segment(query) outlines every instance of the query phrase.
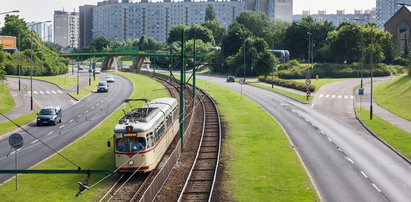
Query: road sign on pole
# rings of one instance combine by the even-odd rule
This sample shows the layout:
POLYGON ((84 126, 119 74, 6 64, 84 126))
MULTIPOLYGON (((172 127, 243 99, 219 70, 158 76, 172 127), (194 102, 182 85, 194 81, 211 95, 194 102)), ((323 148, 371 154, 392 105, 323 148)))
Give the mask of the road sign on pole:
POLYGON ((307 79, 311 79, 311 74, 310 73, 306 73, 305 78, 307 79))
POLYGON ((306 85, 310 85, 311 84, 311 80, 310 79, 306 79, 305 83, 306 85))
POLYGON ((358 92, 359 95, 364 95, 364 88, 360 88, 358 92))

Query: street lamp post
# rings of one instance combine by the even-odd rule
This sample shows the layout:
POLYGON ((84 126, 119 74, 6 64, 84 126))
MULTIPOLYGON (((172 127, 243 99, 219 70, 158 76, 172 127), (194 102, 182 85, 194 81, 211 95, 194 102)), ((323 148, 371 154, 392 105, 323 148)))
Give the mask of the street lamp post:
MULTIPOLYGON (((371 32, 371 56, 370 60, 371 64, 371 75, 370 98, 370 120, 372 120, 373 116, 373 71, 374 67, 373 60, 373 42, 374 34, 372 29, 371 32)), ((369 23, 369 21, 364 19, 353 19, 356 21, 363 21, 369 23)), ((362 84, 362 79, 361 77, 361 86, 362 84)))
MULTIPOLYGON (((31 85, 30 90, 30 109, 33 110, 33 85, 32 83, 33 79, 32 81, 33 73, 33 53, 32 42, 32 38, 30 35, 30 45, 31 43, 30 48, 31 52, 30 63, 31 67, 30 74, 30 87, 31 85)), ((30 26, 30 29, 32 29, 32 27, 38 24, 44 23, 48 23, 52 21, 44 21, 42 22, 38 22, 30 26)))
POLYGON ((21 12, 18 10, 12 10, 14 11, 9 11, 0 13, 0 15, 2 15, 12 13, 17 13, 21 12))

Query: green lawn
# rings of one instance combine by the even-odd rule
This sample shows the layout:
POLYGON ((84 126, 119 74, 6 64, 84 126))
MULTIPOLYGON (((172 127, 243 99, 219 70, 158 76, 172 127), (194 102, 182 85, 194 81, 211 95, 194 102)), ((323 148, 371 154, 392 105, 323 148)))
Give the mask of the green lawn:
POLYGON ((409 159, 411 159, 411 135, 408 133, 396 127, 385 121, 376 115, 373 115, 373 120, 369 120, 369 116, 370 112, 364 109, 360 110, 357 107, 357 114, 361 121, 366 124, 368 128, 369 128, 382 139, 402 154, 409 159))
MULTIPOLYGON (((65 77, 47 76, 35 76, 37 77, 33 77, 33 79, 41 80, 43 81, 47 81, 55 84, 59 86, 63 89, 66 89, 72 86, 77 83, 77 78, 75 77, 65 77)), ((25 76, 22 78, 30 78, 29 76, 25 76)))
MULTIPOLYGON (((34 111, 34 112, 27 114, 26 114, 15 119, 12 120, 21 126, 25 125, 29 123, 35 119, 37 115, 35 114, 39 112, 38 111, 34 111)), ((16 126, 12 123, 9 121, 1 123, 0 124, 0 136, 1 136, 7 133, 16 129, 17 129, 17 126, 16 126)))
POLYGON ((75 92, 69 93, 69 94, 78 99, 80 99, 85 96, 92 92, 96 89, 98 82, 99 84, 100 78, 101 77, 96 77, 96 80, 91 79, 91 83, 90 87, 88 84, 87 86, 82 88, 83 89, 80 89, 79 93, 77 96, 77 92, 75 92))
POLYGON ((15 103, 11 95, 10 94, 9 89, 7 85, 4 81, 0 81, 0 113, 2 113, 4 114, 10 111, 15 108, 15 103))
POLYGON ((375 87, 375 100, 378 105, 406 119, 411 121, 411 76, 404 75, 393 80, 386 82, 380 84, 375 87))
POLYGON ((276 88, 272 88, 268 86, 261 84, 257 83, 253 83, 249 82, 247 84, 259 87, 276 92, 287 96, 298 100, 304 103, 310 103, 312 96, 310 96, 308 101, 307 102, 307 97, 305 95, 301 95, 290 92, 280 89, 276 88))
POLYGON ((205 81, 197 82, 198 87, 205 89, 218 102, 218 108, 224 121, 225 121, 227 130, 225 141, 223 143, 223 153, 222 160, 227 170, 225 171, 229 177, 228 181, 223 182, 224 186, 229 194, 237 201, 320 201, 315 189, 312 184, 308 175, 285 133, 277 121, 260 107, 248 98, 240 99, 240 94, 236 92, 220 86, 205 81))
MULTIPOLYGON (((335 82, 340 81, 347 80, 351 78, 325 78, 321 79, 321 78, 317 80, 314 78, 312 78, 311 81, 311 85, 315 85, 316 87, 316 92, 324 85, 335 82)), ((302 83, 305 83, 306 79, 291 79, 291 80, 302 83)))
MULTIPOLYGON (((2 201, 70 201, 78 191, 78 186, 77 182, 81 181, 87 176, 83 175, 21 175, 19 178, 19 190, 15 192, 15 182, 13 180, 0 186, 0 197, 2 201)), ((122 107, 111 115, 97 127, 75 143, 64 149, 61 153, 79 165, 84 169, 114 169, 113 148, 108 148, 106 142, 111 139, 114 126, 123 115, 122 107)), ((153 99, 157 97, 161 97, 168 96, 167 91, 156 91, 155 88, 163 88, 163 86, 150 78, 138 75, 127 73, 118 73, 131 79, 136 87, 132 96, 134 98, 144 98, 153 99)), ((60 157, 60 156, 55 155, 32 169, 77 169, 72 165, 60 157)), ((96 186, 79 197, 76 201, 96 201, 106 191, 110 184, 110 180, 106 180, 96 186)), ((91 175, 90 185, 104 177, 104 175, 91 175)))

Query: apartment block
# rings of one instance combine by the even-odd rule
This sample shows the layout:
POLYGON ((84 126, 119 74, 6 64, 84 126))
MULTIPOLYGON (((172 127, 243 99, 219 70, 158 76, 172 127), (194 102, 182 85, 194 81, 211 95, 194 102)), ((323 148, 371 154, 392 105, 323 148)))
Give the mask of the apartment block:
POLYGON ((336 26, 340 25, 343 22, 356 22, 360 24, 363 24, 367 22, 376 22, 376 13, 375 9, 370 9, 372 10, 355 10, 354 13, 350 14, 351 13, 346 13, 345 10, 336 10, 336 14, 327 14, 327 10, 320 10, 316 13, 318 14, 314 14, 309 10, 304 10, 301 14, 293 15, 293 20, 298 21, 296 20, 300 20, 304 17, 309 16, 316 20, 327 21, 333 22, 332 23, 336 26))
POLYGON ((398 4, 404 3, 407 4, 411 4, 411 0, 376 0, 376 6, 377 24, 380 29, 382 29, 384 28, 384 24, 401 8, 401 5, 398 4))
POLYGON ((53 25, 50 23, 45 23, 35 24, 38 22, 31 22, 27 24, 30 30, 33 30, 38 34, 42 41, 54 42, 53 41, 53 25))
POLYGON ((58 44, 64 47, 78 48, 79 46, 79 13, 77 12, 55 11, 54 14, 54 43, 58 44))

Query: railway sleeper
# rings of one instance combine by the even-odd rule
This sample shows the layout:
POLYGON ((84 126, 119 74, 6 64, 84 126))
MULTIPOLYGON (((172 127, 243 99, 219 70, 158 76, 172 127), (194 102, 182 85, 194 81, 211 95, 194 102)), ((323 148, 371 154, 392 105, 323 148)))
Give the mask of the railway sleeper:
POLYGON ((208 199, 209 193, 196 193, 192 192, 190 193, 185 193, 183 197, 183 201, 191 201, 195 202, 202 201, 208 201, 208 199))
POLYGON ((216 158, 212 159, 197 159, 197 162, 194 168, 194 169, 198 170, 211 169, 215 169, 216 162, 216 158))
POLYGON ((201 159, 210 158, 216 158, 217 156, 217 152, 201 152, 200 154, 199 152, 199 157, 197 158, 203 158, 201 159))
POLYGON ((215 147, 218 146, 218 142, 207 141, 203 141, 202 144, 202 146, 210 147, 213 146, 215 147))
POLYGON ((202 148, 201 146, 200 152, 210 153, 213 152, 218 152, 218 147, 211 147, 203 146, 202 148))
POLYGON ((214 173, 214 171, 212 170, 193 170, 191 177, 191 180, 209 180, 213 179, 214 173))
POLYGON ((203 142, 218 142, 218 136, 206 136, 204 137, 203 138, 203 142))
POLYGON ((190 180, 187 187, 185 192, 188 193, 192 192, 197 193, 202 193, 200 192, 209 193, 211 189, 211 184, 212 184, 211 180, 190 180))

